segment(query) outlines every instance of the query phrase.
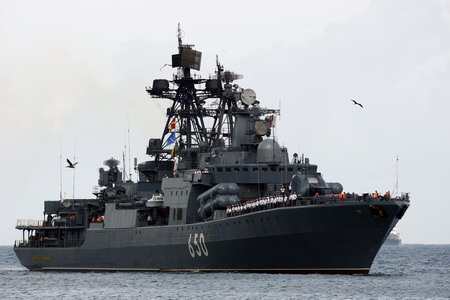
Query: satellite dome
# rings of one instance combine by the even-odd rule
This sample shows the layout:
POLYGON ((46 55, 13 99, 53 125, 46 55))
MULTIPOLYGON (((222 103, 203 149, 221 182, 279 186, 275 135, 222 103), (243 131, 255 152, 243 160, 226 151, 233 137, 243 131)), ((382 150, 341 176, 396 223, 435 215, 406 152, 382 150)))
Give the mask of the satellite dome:
POLYGON ((278 142, 272 139, 264 139, 259 145, 257 151, 257 162, 260 163, 280 163, 281 161, 281 148, 278 143, 278 142))

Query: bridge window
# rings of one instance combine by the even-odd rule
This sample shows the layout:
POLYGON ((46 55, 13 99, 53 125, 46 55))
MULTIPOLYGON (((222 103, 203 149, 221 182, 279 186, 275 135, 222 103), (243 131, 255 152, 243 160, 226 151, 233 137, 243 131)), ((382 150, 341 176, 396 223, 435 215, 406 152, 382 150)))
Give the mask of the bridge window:
POLYGON ((319 182, 318 178, 314 177, 308 177, 308 183, 311 184, 319 184, 319 182))

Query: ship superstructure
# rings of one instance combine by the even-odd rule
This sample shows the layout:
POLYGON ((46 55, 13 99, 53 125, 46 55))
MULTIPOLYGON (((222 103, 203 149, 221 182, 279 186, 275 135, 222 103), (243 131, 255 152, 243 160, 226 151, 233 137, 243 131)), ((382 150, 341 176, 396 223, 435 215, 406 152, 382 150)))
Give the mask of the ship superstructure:
POLYGON ((112 158, 103 162, 107 169, 101 168, 94 199, 66 199, 62 201, 44 201, 44 219, 39 221, 19 220, 16 227, 23 231, 23 239, 16 242, 14 249, 22 264, 30 270, 111 270, 284 272, 289 273, 367 273, 377 252, 398 220, 402 218, 409 205, 409 194, 394 198, 375 197, 370 194, 345 194, 340 183, 326 181, 308 158, 294 154, 291 159, 286 148, 279 145, 272 135, 273 122, 280 110, 261 107, 254 90, 242 88, 235 82, 243 76, 224 69, 217 59, 215 75, 207 79, 191 75, 191 69, 200 70, 201 52, 194 50, 192 45, 183 44, 179 28, 177 54, 172 55, 172 67, 177 69, 173 80, 157 79, 146 90, 153 97, 168 99, 172 104, 167 110, 167 119, 161 136, 150 139, 146 152, 151 159, 135 166, 140 176, 137 182, 123 180, 118 161, 112 158), (210 129, 205 125, 208 118, 211 125, 210 129), (215 105, 206 105, 209 100, 215 105))

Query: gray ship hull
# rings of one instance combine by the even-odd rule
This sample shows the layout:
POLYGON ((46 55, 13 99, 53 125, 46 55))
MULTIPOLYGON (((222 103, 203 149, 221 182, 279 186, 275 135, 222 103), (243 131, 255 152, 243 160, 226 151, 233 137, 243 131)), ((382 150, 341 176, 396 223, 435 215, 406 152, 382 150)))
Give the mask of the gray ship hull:
POLYGON ((34 248, 18 247, 14 249, 22 265, 31 270, 109 271, 211 271, 215 272, 228 271, 251 272, 300 273, 334 273, 367 274, 378 251, 391 230, 398 221, 397 217, 407 204, 401 200, 387 202, 335 203, 327 205, 285 207, 255 212, 213 221, 182 225, 141 227, 122 229, 87 229, 86 238, 81 247, 67 248, 34 248), (374 218, 369 205, 378 205, 388 213, 384 218, 374 218))

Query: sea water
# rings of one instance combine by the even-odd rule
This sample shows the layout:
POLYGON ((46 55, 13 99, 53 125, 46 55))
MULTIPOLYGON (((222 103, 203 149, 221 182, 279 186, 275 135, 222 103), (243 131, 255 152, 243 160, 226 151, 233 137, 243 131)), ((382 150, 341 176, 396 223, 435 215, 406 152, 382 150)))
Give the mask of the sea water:
POLYGON ((368 275, 316 275, 256 274, 230 273, 167 273, 145 272, 89 272, 85 273, 67 272, 30 272, 21 266, 10 246, 0 247, 0 299, 7 299, 215 299, 425 299, 450 299, 450 245, 404 245, 400 246, 383 246, 376 258, 368 275))

